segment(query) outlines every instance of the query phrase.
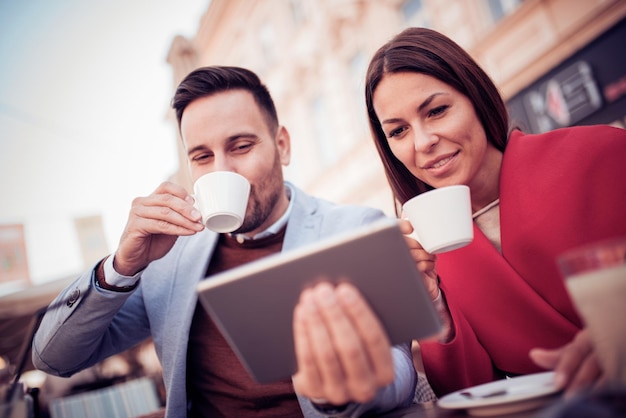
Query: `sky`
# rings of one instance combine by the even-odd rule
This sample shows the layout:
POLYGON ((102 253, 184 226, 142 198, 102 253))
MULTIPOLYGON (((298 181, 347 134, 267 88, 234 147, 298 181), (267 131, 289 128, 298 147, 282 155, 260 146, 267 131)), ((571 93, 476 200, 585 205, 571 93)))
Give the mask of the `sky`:
POLYGON ((24 223, 31 282, 35 284, 79 273, 83 266, 73 221, 76 217, 102 215, 108 247, 114 250, 124 227, 133 197, 148 195, 177 168, 175 128, 165 120, 173 90, 172 72, 165 60, 172 40, 177 35, 193 37, 210 0, 0 0, 0 193, 0 224, 24 223))

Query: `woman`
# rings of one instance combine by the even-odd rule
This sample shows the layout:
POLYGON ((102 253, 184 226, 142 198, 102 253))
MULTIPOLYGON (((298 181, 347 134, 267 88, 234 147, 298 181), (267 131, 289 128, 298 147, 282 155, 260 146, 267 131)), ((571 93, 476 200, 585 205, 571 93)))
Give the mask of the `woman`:
MULTIPOLYGON (((626 160, 626 131, 605 126, 567 128, 538 135, 527 135, 516 129, 510 130, 506 107, 493 82, 465 51, 442 34, 424 28, 411 28, 402 32, 377 51, 369 65, 366 81, 366 100, 371 130, 395 198, 400 205, 416 195, 435 188, 457 184, 469 185, 474 215, 474 240, 468 247, 436 256, 426 253, 416 241, 406 238, 418 267, 423 272, 432 297, 449 325, 438 341, 421 342, 420 347, 426 373, 437 395, 504 377, 537 372, 547 369, 555 370, 556 384, 570 391, 601 381, 602 374, 585 329, 569 298, 556 264, 556 257, 568 249, 590 242, 626 234, 626 160)), ((402 221, 403 232, 413 231, 407 221, 402 221)))

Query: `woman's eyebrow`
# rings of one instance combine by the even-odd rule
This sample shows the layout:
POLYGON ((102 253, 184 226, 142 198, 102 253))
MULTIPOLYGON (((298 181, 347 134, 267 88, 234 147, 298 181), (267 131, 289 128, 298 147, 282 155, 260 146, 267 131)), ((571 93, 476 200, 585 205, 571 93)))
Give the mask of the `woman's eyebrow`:
POLYGON ((427 97, 426 100, 423 101, 418 108, 418 111, 421 111, 431 103, 434 99, 436 97, 440 95, 444 95, 446 93, 440 92, 436 92, 427 97))
MULTIPOLYGON (((435 98, 440 95, 444 95, 447 93, 441 92, 436 92, 427 97, 418 107, 418 112, 420 112, 425 108, 430 105, 435 98)), ((391 119, 386 119, 382 121, 381 120, 381 124, 397 123, 402 119, 396 118, 389 118, 391 119)))

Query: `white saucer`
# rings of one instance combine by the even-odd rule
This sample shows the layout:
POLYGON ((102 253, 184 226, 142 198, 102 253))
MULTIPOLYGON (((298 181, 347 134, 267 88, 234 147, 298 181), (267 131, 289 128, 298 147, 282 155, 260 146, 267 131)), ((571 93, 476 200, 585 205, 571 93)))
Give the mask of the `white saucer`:
POLYGON ((506 414, 526 410, 538 408, 550 400, 552 395, 561 390, 554 386, 554 372, 544 372, 495 381, 450 393, 438 400, 438 407, 445 409, 466 409, 469 415, 488 416, 506 414))

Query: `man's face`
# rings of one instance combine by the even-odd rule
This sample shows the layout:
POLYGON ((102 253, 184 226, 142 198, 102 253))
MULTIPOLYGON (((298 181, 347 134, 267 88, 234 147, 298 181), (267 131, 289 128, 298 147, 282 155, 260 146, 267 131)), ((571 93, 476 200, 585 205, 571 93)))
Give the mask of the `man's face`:
POLYGON ((279 218, 286 208, 286 202, 281 165, 288 165, 290 157, 290 144, 288 132, 281 126, 274 137, 262 112, 249 91, 239 89, 221 92, 192 101, 184 110, 181 121, 181 134, 187 154, 192 179, 194 183, 200 176, 213 171, 230 171, 238 173, 247 178, 251 185, 249 202, 243 225, 235 232, 252 234, 264 230, 279 218))

